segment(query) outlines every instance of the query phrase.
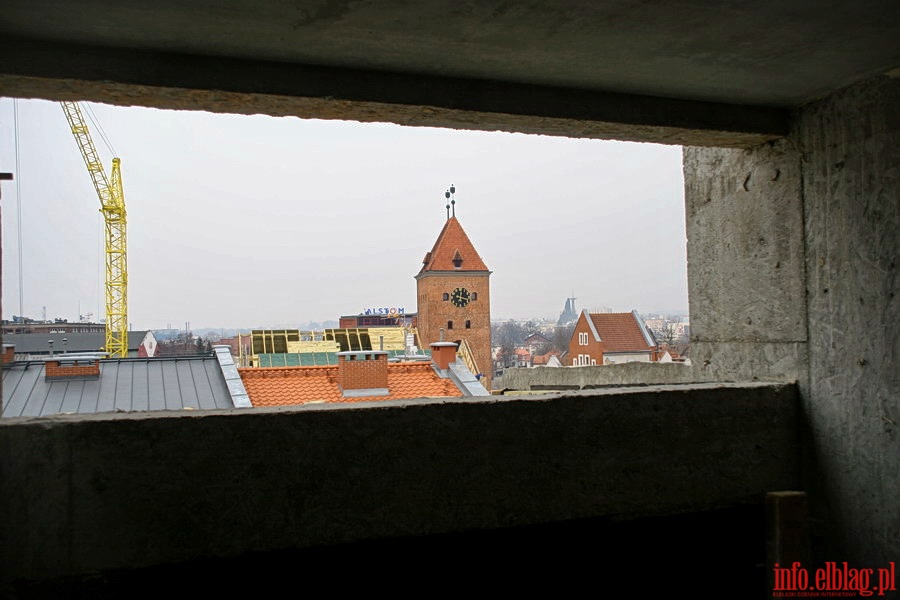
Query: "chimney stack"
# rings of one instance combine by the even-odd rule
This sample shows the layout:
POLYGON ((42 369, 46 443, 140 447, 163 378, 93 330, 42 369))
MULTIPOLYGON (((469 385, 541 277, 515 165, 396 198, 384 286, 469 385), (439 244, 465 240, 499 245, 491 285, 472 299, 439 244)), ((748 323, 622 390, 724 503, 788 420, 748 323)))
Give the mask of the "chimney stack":
POLYGON ((91 379, 98 379, 100 375, 100 360, 101 356, 94 354, 79 355, 75 354, 66 354, 45 359, 45 380, 74 379, 78 380, 91 379))
POLYGON ((432 357, 432 361, 439 370, 448 370, 449 364, 456 361, 457 344, 453 342, 434 342, 430 344, 432 357))
POLYGON ((384 351, 346 351, 337 353, 338 359, 338 371, 337 382, 342 391, 342 396, 347 397, 383 396, 389 395, 388 384, 388 353, 384 351))
POLYGON ((3 344, 2 364, 8 364, 14 362, 15 358, 15 346, 12 344, 3 344))

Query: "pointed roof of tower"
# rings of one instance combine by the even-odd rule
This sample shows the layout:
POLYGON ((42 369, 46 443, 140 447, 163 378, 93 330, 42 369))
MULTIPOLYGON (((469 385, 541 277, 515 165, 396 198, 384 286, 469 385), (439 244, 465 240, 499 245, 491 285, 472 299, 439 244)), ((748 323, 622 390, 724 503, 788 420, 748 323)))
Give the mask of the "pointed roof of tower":
POLYGON ((423 260, 423 266, 419 273, 420 275, 430 271, 485 271, 489 270, 477 252, 474 246, 456 218, 452 216, 446 222, 436 241, 432 250, 426 254, 423 260))

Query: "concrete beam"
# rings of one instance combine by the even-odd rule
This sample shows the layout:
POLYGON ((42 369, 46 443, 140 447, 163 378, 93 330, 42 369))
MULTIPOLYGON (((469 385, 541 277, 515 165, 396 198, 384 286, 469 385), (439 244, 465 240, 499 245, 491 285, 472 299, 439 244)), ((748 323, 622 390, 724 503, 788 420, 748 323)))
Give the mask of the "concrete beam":
POLYGON ((482 130, 494 130, 564 136, 700 146, 749 147, 787 135, 789 112, 781 108, 737 105, 494 81, 229 58, 179 54, 39 41, 4 36, 0 42, 0 95, 55 100, 87 100, 120 105, 139 105, 159 108, 361 121, 482 130))

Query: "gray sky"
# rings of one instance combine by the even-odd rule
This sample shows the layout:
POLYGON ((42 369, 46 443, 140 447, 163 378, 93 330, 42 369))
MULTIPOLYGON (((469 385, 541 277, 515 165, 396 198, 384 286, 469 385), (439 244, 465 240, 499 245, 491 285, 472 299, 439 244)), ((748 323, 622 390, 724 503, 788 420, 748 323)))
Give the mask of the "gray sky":
MULTIPOLYGON (((579 307, 625 311, 687 311, 684 205, 680 147, 346 122, 166 111, 90 104, 121 160, 128 219, 129 319, 135 329, 175 327, 289 327, 381 306, 415 310, 415 276, 446 219, 444 191, 455 183, 457 216, 491 271, 492 318, 557 318, 567 296, 574 292, 579 307)), ((13 100, 0 99, 0 170, 15 171, 16 181, 2 184, 3 318, 19 313, 17 202, 22 202, 24 315, 40 319, 44 305, 48 316, 77 320, 79 311, 103 317, 102 225, 98 200, 58 102, 18 101, 18 158, 15 154, 13 100)), ((91 132, 108 174, 112 156, 94 126, 91 132)))

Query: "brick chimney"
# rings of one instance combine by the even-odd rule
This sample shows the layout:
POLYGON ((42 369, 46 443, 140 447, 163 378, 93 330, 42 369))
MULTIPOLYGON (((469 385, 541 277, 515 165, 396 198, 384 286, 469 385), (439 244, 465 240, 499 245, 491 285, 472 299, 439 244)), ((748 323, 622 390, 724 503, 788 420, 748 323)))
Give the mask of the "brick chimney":
POLYGON ((15 348, 13 344, 3 344, 2 364, 8 364, 14 362, 15 358, 15 348))
POLYGON ((52 357, 45 360, 45 380, 53 380, 72 379, 76 380, 93 379, 98 379, 100 376, 100 368, 99 364, 100 356, 94 355, 67 355, 63 354, 52 357))
POLYGON ((384 351, 346 351, 337 353, 338 359, 338 371, 337 382, 341 389, 344 397, 384 396, 389 394, 388 385, 388 353, 384 351))
POLYGON ((434 342, 430 344, 432 360, 436 367, 440 370, 448 370, 449 364, 456 361, 457 344, 453 342, 434 342))

